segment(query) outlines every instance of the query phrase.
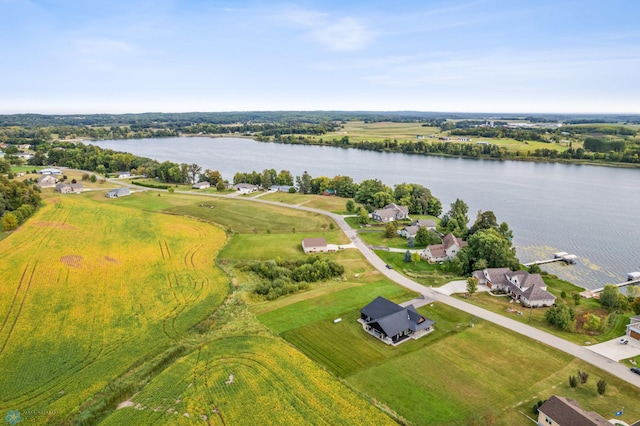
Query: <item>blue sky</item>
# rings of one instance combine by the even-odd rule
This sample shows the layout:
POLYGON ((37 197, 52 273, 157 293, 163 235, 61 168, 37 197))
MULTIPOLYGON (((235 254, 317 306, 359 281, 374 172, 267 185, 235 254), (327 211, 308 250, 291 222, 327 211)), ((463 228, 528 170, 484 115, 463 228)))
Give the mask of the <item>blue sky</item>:
POLYGON ((272 110, 403 110, 467 112, 531 112, 640 113, 640 4, 637 0, 523 1, 492 0, 278 1, 0 0, 0 47, 3 59, 0 63, 0 113, 95 113, 272 110))

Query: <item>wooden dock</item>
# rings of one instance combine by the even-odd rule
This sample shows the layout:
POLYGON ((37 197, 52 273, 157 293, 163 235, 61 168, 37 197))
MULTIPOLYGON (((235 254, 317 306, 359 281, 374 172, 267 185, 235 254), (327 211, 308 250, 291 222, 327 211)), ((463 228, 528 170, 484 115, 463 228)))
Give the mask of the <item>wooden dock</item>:
POLYGON ((578 259, 576 255, 565 253, 567 252, 557 252, 559 253, 554 253, 554 257, 550 259, 534 261, 529 263, 522 264, 527 267, 534 265, 548 264, 549 263, 562 261, 568 264, 575 264, 578 259))
MULTIPOLYGON (((636 272, 628 273, 629 280, 623 282, 615 284, 610 284, 619 288, 640 283, 640 273, 636 272), (637 278, 630 279, 633 277, 639 277, 637 278)), ((580 294, 581 296, 587 298, 595 297, 604 290, 604 287, 600 287, 592 290, 586 290, 580 294)))

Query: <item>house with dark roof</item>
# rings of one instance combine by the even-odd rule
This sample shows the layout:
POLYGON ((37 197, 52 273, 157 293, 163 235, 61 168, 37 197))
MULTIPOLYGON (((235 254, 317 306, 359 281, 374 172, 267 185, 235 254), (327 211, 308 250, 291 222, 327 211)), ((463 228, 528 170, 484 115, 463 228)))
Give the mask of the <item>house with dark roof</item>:
POLYGON ((422 258, 430 262, 439 262, 447 260, 452 260, 462 248, 468 245, 468 243, 460 238, 456 237, 451 233, 443 237, 442 244, 428 245, 421 254, 422 258))
POLYGON ((597 413, 592 411, 590 412, 583 409, 577 401, 567 398, 553 395, 538 408, 538 420, 537 424, 540 426, 602 426, 606 425, 611 426, 612 423, 597 413))
POLYGON ((472 276, 478 279, 478 284, 487 286, 493 291, 503 291, 510 295, 514 300, 521 302, 524 306, 531 307, 539 307, 550 306, 555 303, 556 297, 547 291, 547 286, 544 282, 539 274, 531 274, 522 270, 514 272, 507 268, 489 268, 487 269, 474 271, 472 276))
POLYGON ((409 305, 405 307, 398 305, 380 296, 379 296, 361 310, 361 316, 358 321, 362 324, 364 330, 368 333, 387 344, 397 345, 409 339, 417 339, 433 331, 435 322, 425 317, 418 313, 413 305, 409 305))
POLYGON ((371 218, 375 221, 384 223, 391 222, 398 220, 409 219, 408 206, 399 206, 393 203, 387 205, 381 209, 376 210, 371 214, 371 218))
POLYGON ((316 238, 306 238, 302 240, 302 247, 305 254, 310 253, 324 252, 328 251, 328 247, 327 243, 326 238, 322 237, 316 238))

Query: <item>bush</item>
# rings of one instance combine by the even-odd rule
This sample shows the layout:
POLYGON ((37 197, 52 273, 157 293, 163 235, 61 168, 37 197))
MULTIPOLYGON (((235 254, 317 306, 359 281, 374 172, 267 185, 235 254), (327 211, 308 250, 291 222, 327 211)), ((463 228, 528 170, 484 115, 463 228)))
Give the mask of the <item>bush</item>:
POLYGON ((597 383, 597 390, 598 394, 602 396, 603 395, 605 394, 607 384, 605 380, 604 379, 600 379, 597 383))
POLYGON ((569 384, 571 388, 576 388, 578 383, 578 380, 576 376, 569 376, 569 384))

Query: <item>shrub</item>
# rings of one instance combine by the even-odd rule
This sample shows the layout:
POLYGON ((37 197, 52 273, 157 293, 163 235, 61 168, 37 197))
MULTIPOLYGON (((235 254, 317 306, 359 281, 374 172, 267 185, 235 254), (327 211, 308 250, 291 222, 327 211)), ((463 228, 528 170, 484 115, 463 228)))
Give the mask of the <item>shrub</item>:
POLYGON ((576 388, 578 383, 578 378, 575 376, 569 376, 569 384, 571 388, 576 388))
POLYGON ((604 379, 600 379, 597 383, 597 390, 598 394, 602 396, 603 395, 605 394, 607 384, 605 380, 604 379))

